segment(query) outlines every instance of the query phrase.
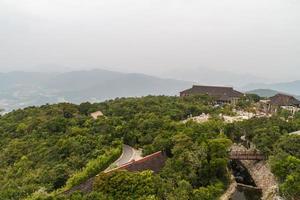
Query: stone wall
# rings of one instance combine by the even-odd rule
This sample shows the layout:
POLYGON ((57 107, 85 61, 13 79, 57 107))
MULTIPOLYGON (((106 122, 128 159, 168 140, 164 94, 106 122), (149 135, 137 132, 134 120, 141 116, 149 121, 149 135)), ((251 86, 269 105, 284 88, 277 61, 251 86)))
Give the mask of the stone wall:
POLYGON ((273 200, 280 199, 280 198, 278 194, 279 193, 278 184, 275 177, 272 173, 269 166, 266 162, 267 161, 257 161, 245 160, 240 162, 244 163, 243 164, 248 170, 250 174, 254 180, 257 186, 258 187, 262 189, 263 197, 262 195, 262 200, 273 200))

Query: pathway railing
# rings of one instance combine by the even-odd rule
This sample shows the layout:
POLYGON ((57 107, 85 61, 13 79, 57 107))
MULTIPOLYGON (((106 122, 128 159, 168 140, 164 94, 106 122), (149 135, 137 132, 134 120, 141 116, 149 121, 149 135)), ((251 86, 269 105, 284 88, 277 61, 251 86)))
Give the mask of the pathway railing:
POLYGON ((230 155, 230 159, 235 160, 265 160, 266 158, 262 153, 254 151, 249 151, 245 150, 243 151, 231 151, 229 155, 230 155))

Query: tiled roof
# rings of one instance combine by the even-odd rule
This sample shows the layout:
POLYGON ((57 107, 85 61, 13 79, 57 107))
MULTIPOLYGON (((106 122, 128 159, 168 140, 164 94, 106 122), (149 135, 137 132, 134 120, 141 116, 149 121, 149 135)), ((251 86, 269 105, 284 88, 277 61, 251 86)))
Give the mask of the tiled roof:
MULTIPOLYGON (((142 171, 147 170, 151 170, 156 173, 158 173, 164 166, 167 159, 167 157, 164 152, 159 151, 159 152, 154 153, 136 161, 132 161, 123 165, 119 167, 106 172, 104 173, 110 173, 119 170, 127 170, 131 172, 142 171)), ((77 191, 86 192, 91 192, 93 189, 93 185, 95 178, 94 176, 86 181, 68 190, 63 192, 63 194, 68 196, 77 191)))
POLYGON ((182 91, 181 94, 206 94, 213 97, 217 98, 220 100, 228 100, 231 98, 238 98, 244 95, 242 93, 235 90, 231 87, 227 87, 211 86, 205 86, 193 85, 193 87, 189 89, 182 91))
POLYGON ((158 172, 159 172, 164 165, 167 158, 165 154, 163 152, 159 151, 159 152, 154 153, 145 157, 141 159, 136 161, 132 161, 121 166, 112 170, 107 172, 108 173, 112 171, 120 170, 125 169, 129 171, 136 171, 151 170, 157 173, 158 172))
POLYGON ((298 100, 294 97, 289 95, 283 94, 278 94, 272 97, 270 97, 270 103, 274 105, 283 106, 296 106, 300 105, 300 101, 298 100))

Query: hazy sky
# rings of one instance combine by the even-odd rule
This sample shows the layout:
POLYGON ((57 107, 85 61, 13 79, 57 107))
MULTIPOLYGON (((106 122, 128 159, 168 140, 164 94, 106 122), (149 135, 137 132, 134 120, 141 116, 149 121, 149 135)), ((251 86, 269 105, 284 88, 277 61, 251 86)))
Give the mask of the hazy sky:
POLYGON ((206 68, 225 71, 235 71, 239 73, 249 73, 264 77, 282 79, 300 79, 300 0, 294 0, 0 0, 0 71, 36 69, 40 71, 47 70, 52 66, 61 69, 93 68, 97 67, 106 69, 155 74, 165 74, 168 70, 171 76, 172 71, 179 68, 206 68))

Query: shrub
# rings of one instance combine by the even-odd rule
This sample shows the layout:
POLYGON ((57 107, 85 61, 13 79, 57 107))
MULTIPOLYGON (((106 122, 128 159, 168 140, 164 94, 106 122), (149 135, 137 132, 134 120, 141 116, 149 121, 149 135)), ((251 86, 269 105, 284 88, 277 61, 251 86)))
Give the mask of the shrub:
POLYGON ((118 146, 107 151, 102 155, 99 156, 95 159, 90 160, 84 168, 76 173, 73 174, 68 180, 64 189, 69 189, 87 180, 87 179, 96 175, 100 172, 104 170, 114 161, 121 155, 122 149, 120 144, 119 142, 118 146))

